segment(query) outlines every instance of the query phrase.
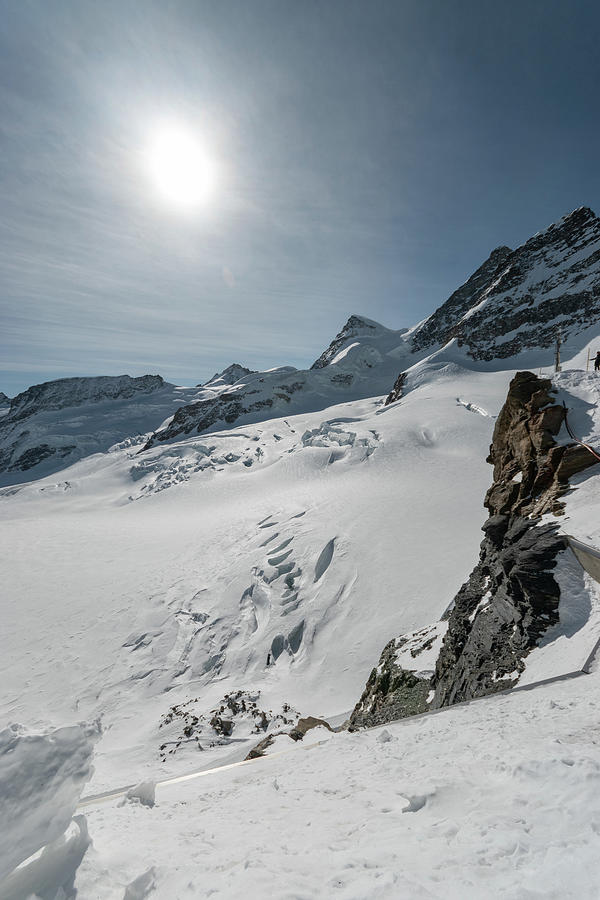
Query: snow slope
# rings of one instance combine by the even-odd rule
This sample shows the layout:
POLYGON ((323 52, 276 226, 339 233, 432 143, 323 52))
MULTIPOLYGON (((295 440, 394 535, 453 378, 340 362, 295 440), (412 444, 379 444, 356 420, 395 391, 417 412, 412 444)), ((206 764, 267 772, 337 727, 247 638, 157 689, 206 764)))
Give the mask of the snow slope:
MULTIPOLYGON (((47 478, 19 488, 7 488, 0 500, 7 529, 2 539, 8 558, 3 609, 4 634, 0 670, 3 682, 2 719, 59 725, 101 715, 105 731, 97 749, 93 790, 171 770, 159 760, 160 721, 172 705, 200 696, 200 710, 208 713, 229 690, 261 690, 261 708, 277 710, 287 701, 302 715, 343 716, 351 709, 384 643, 392 634, 426 625, 439 615, 476 559, 484 512, 481 502, 490 477, 485 458, 494 419, 507 389, 505 373, 477 374, 437 363, 399 403, 384 408, 379 397, 318 412, 220 432, 156 448, 139 456, 131 447, 88 458, 61 473, 62 482, 47 478), (477 414, 456 401, 465 397, 490 415, 477 414), (266 668, 267 653, 280 650, 274 665, 266 668)), ((199 755, 194 742, 180 746, 175 758, 182 767, 199 755)), ((247 742, 206 752, 244 756, 253 744, 247 742)))
MULTIPOLYGON (((0 497, 6 570, 2 600, 1 719, 46 729, 100 718, 104 733, 97 744, 90 793, 241 760, 262 736, 244 719, 225 737, 206 724, 228 692, 250 692, 276 726, 287 709, 343 721, 389 637, 436 621, 477 558, 484 495, 492 474, 485 460, 494 422, 512 372, 475 372, 454 343, 408 370, 406 396, 386 408, 381 397, 359 400, 328 409, 224 430, 153 448, 141 455, 126 446, 82 460, 54 478, 4 489, 0 497), (165 719, 173 706, 187 703, 205 730, 190 735, 165 719)), ((151 809, 132 801, 85 809, 94 846, 84 854, 75 879, 82 896, 145 896, 153 884, 156 896, 184 897, 215 889, 218 896, 239 896, 242 882, 251 894, 269 884, 273 896, 313 896, 334 890, 342 896, 481 896, 483 871, 489 879, 486 897, 529 896, 541 878, 555 896, 593 896, 584 866, 598 849, 580 803, 600 767, 569 734, 589 727, 596 698, 573 701, 573 685, 554 686, 541 715, 533 694, 497 699, 388 728, 391 742, 371 734, 334 736, 326 747, 281 757, 221 777, 157 791, 157 804, 151 809), (560 849, 548 858, 548 817, 559 816, 560 849), (546 749, 564 731, 568 751, 546 749)), ((560 375, 566 392, 582 402, 572 419, 584 438, 596 436, 595 381, 576 371, 560 375)), ((590 473, 568 500, 568 529, 587 542, 600 541, 589 512, 597 491, 590 473)))
POLYGON ((324 745, 157 790, 155 808, 113 802, 85 808, 94 845, 81 864, 76 883, 83 897, 108 898, 125 896, 126 886, 143 879, 152 898, 239 897, 307 898, 332 896, 353 900, 369 897, 420 900, 549 900, 594 900, 598 895, 597 861, 600 849, 600 675, 596 672, 589 676, 507 696, 500 695, 370 731, 335 735, 324 745))
MULTIPOLYGON (((178 441, 189 435, 229 428, 232 424, 245 425, 273 418, 317 411, 346 402, 388 393, 400 370, 425 356, 425 352, 415 355, 407 342, 407 329, 392 330, 364 317, 352 315, 337 336, 310 369, 300 370, 285 366, 263 372, 252 372, 244 375, 227 389, 204 397, 179 409, 169 423, 155 432, 147 443, 146 448, 168 441, 178 441)), ((219 379, 206 385, 206 389, 223 383, 219 379)))

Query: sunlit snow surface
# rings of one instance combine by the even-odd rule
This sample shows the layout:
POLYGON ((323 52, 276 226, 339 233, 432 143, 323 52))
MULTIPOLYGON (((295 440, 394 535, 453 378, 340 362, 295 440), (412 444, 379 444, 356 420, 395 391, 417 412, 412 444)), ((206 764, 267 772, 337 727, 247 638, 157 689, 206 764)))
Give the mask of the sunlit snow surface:
POLYGON ((127 885, 148 872, 158 898, 237 897, 312 898, 439 900, 527 899, 592 900, 598 896, 597 860, 600 849, 600 677, 596 674, 508 696, 504 695, 372 731, 336 735, 322 746, 157 790, 155 807, 101 805, 86 811, 94 846, 79 868, 77 883, 84 897, 119 898, 127 885))
MULTIPOLYGON (((301 714, 344 719, 390 637, 435 623, 476 562, 491 471, 485 461, 494 424, 513 372, 469 372, 455 346, 411 371, 407 396, 387 408, 380 397, 199 436, 138 454, 139 447, 124 446, 84 460, 51 478, 2 491, 4 576, 1 720, 46 729, 101 718, 103 729, 87 794, 241 760, 257 740, 251 733, 200 751, 193 741, 161 760, 161 720, 172 706, 195 698, 206 713, 231 690, 259 691, 264 709, 276 711, 288 703, 301 714)), ((79 867, 76 884, 83 897, 112 897, 133 896, 181 897, 214 896, 339 897, 596 897, 591 861, 598 858, 600 825, 597 679, 595 675, 513 696, 496 698, 387 728, 392 740, 378 740, 379 732, 334 735, 328 744, 157 791, 155 807, 113 801, 85 811, 93 844, 79 867)), ((598 547, 597 488, 590 469, 569 498, 564 530, 598 547)), ((582 400, 572 424, 585 439, 596 439, 594 380, 565 372, 558 384, 582 400)))

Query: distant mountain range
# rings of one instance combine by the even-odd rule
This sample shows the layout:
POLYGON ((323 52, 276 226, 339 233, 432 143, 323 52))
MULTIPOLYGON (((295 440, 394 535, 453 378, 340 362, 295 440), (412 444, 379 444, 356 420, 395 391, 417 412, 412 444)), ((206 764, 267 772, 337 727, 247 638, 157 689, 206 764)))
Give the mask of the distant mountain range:
MULTIPOLYGON (((61 379, 31 387, 11 400, 9 409, 0 420, 0 484, 18 483, 51 474, 90 454, 105 451, 125 439, 144 449, 191 435, 274 417, 322 409, 338 403, 389 393, 400 372, 452 345, 464 367, 500 368, 509 366, 548 364, 558 331, 571 354, 584 344, 586 330, 600 321, 600 220, 589 208, 581 207, 515 249, 501 246, 426 320, 410 329, 391 330, 363 316, 353 314, 309 370, 282 367, 257 373, 236 362, 195 388, 179 388, 165 382, 159 375, 61 379)), ((9 399, 0 394, 0 406, 7 406, 9 399)))

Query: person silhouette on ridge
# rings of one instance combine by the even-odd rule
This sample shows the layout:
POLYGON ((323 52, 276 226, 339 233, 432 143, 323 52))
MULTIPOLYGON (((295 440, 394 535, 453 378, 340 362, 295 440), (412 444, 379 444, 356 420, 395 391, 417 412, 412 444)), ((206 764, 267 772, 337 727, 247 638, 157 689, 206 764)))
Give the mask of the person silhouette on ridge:
POLYGON ((600 371, 600 350, 598 350, 596 355, 594 363, 594 370, 596 371, 600 371))

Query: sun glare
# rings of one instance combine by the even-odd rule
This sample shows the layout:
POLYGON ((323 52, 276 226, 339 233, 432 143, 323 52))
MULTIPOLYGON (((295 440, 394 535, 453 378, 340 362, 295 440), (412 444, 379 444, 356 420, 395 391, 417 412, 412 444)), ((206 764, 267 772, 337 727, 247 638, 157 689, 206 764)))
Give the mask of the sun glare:
POLYGON ((168 128, 156 134, 150 145, 147 156, 148 171, 158 191, 164 200, 175 206, 189 208, 198 207, 206 204, 212 196, 215 185, 215 173, 213 164, 200 141, 186 131, 174 128, 168 128))

